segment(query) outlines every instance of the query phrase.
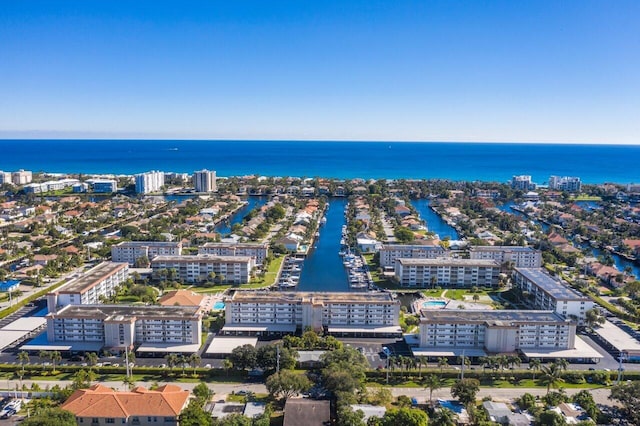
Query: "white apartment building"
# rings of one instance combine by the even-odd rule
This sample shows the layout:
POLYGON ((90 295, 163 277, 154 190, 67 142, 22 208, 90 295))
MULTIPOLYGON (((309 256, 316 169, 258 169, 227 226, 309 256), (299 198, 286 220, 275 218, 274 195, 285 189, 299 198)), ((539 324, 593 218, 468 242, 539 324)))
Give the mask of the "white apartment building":
POLYGON ((501 265, 509 262, 515 267, 534 268, 538 268, 542 266, 542 252, 531 247, 515 246, 471 246, 469 249, 470 259, 488 259, 497 261, 501 265))
POLYGON ((63 286, 47 294, 47 306, 49 312, 55 312, 62 307, 69 305, 76 305, 95 304, 100 303, 100 296, 109 297, 116 293, 116 288, 128 278, 128 265, 124 263, 103 262, 88 271, 79 277, 72 280, 63 286))
POLYGON ((579 192, 581 189, 581 179, 578 177, 570 177, 550 176, 548 185, 550 189, 566 191, 573 192, 579 192))
POLYGON ((28 184, 32 182, 32 172, 30 171, 26 171, 21 169, 21 170, 14 172, 11 174, 12 178, 11 177, 12 182, 16 185, 23 185, 28 184))
POLYGON ((198 248, 198 254, 206 254, 220 256, 249 256, 253 258, 256 265, 263 265, 265 258, 269 255, 268 243, 219 243, 209 242, 198 248))
POLYGON ((110 193, 117 192, 117 181, 114 179, 88 179, 87 182, 95 193, 110 193))
POLYGON ((79 183, 78 179, 63 179, 55 181, 48 181, 40 183, 33 183, 25 185, 24 189, 25 193, 44 193, 52 191, 62 190, 66 188, 71 187, 79 183))
POLYGON ((69 305, 56 312, 47 314, 47 341, 53 343, 91 343, 101 347, 121 349, 142 346, 150 346, 159 351, 174 349, 184 349, 180 345, 188 345, 188 351, 193 349, 197 350, 201 343, 201 313, 199 307, 183 306, 135 306, 113 305, 69 305))
POLYGON ((404 258, 415 259, 432 259, 450 256, 449 252, 439 245, 411 245, 389 244, 384 246, 379 250, 380 260, 380 265, 382 268, 389 267, 394 267, 396 259, 404 258))
POLYGON ((537 187, 532 181, 530 175, 521 175, 517 176, 513 176, 511 182, 511 186, 513 189, 525 191, 533 190, 537 187))
POLYGON ((588 298, 545 273, 542 268, 515 268, 513 275, 513 285, 525 294, 524 301, 535 309, 551 310, 566 318, 576 318, 579 325, 583 325, 586 312, 594 306, 594 303, 588 298))
POLYGON ((197 171, 193 173, 193 179, 194 187, 196 192, 217 192, 216 175, 216 171, 211 171, 204 169, 206 170, 197 171))
POLYGON ((159 192, 164 185, 164 173, 159 171, 152 171, 144 173, 135 175, 135 189, 136 193, 141 193, 143 194, 155 192, 159 192))
POLYGON ((420 320, 419 349, 413 351, 428 355, 431 348, 434 355, 441 353, 443 349, 451 349, 458 356, 464 349, 466 355, 471 357, 502 353, 512 353, 518 351, 530 351, 534 349, 548 349, 556 351, 575 348, 576 324, 550 311, 506 310, 488 310, 484 311, 468 310, 445 310, 424 310, 420 320))
POLYGON ((137 259, 145 256, 150 260, 157 256, 162 255, 180 256, 182 253, 182 242, 165 242, 143 241, 125 241, 111 247, 112 262, 125 262, 133 266, 137 259))
POLYGON ((195 283, 208 281, 212 273, 221 280, 222 283, 235 284, 245 284, 249 282, 251 277, 251 273, 255 265, 253 258, 248 256, 218 256, 202 254, 187 256, 170 256, 160 255, 151 260, 151 266, 156 277, 161 269, 175 269, 180 280, 184 282, 195 283))
POLYGON ((381 336, 400 336, 399 318, 400 302, 387 293, 345 293, 237 291, 232 298, 226 301, 226 322, 222 332, 228 335, 258 335, 285 334, 303 330, 308 327, 317 331, 325 331, 332 335, 381 336))
POLYGON ((493 287, 498 285, 500 266, 495 260, 438 258, 439 259, 413 259, 399 258, 395 264, 395 278, 402 287, 427 287, 468 288, 475 286, 482 287, 493 287))
POLYGON ((0 184, 12 184, 12 176, 11 172, 8 172, 0 171, 0 184))

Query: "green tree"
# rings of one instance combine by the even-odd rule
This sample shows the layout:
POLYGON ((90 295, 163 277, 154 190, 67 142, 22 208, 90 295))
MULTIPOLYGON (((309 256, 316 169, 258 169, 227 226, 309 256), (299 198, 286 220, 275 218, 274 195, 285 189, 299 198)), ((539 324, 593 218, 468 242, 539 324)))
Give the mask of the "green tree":
POLYGON ((180 416, 180 420, 179 424, 182 426, 212 426, 212 419, 210 414, 204 411, 202 407, 197 400, 192 400, 186 408, 182 412, 180 416))
POLYGON ((528 410, 536 406, 536 399, 533 395, 529 393, 524 393, 517 401, 517 403, 520 408, 524 410, 528 410))
POLYGON ((76 421, 75 416, 73 413, 57 408, 48 408, 38 411, 36 414, 24 420, 20 425, 27 426, 76 426, 76 421))
POLYGON ((597 308, 593 308, 585 311, 585 323, 589 328, 593 329, 598 327, 606 322, 606 319, 600 312, 597 308))
POLYGON ((427 426, 429 420, 427 414, 421 410, 404 407, 402 408, 387 410, 380 422, 380 426, 427 426))
POLYGON ((30 359, 28 353, 24 351, 22 351, 18 353, 18 357, 17 358, 21 366, 21 376, 24 376, 25 371, 25 367, 24 367, 26 363, 29 363, 30 359))
POLYGON ((476 379, 470 378, 466 378, 457 381, 451 388, 451 394, 456 398, 463 404, 467 406, 475 402, 477 394, 480 388, 480 382, 476 379))
POLYGON ((97 363, 99 358, 97 354, 94 352, 89 352, 91 353, 87 353, 86 356, 87 363, 90 368, 91 369, 96 366, 97 363))
POLYGON ((447 408, 442 408, 435 411, 434 415, 430 418, 430 426, 456 426, 457 424, 455 413, 447 408))
POLYGON ((235 368, 240 369, 251 369, 255 368, 257 360, 257 350, 253 345, 247 344, 242 346, 234 348, 229 358, 232 362, 235 368))
POLYGON ((594 421, 597 421, 600 414, 600 411, 595 402, 591 393, 587 390, 582 390, 573 396, 573 402, 583 408, 594 421))
POLYGON ((55 373, 56 371, 56 363, 60 362, 62 358, 60 352, 58 351, 53 351, 49 353, 49 356, 51 360, 52 364, 52 372, 55 373))
POLYGON ((540 370, 541 366, 541 360, 537 358, 533 358, 529 360, 529 368, 532 372, 532 379, 535 380, 536 372, 540 370))
POLYGON ((538 421, 537 420, 536 425, 541 426, 566 426, 566 422, 561 414, 556 413, 555 411, 547 410, 540 414, 538 421))
POLYGON ((551 388, 557 388, 560 383, 564 382, 561 376, 561 369, 555 362, 547 366, 543 366, 541 369, 542 374, 539 380, 540 380, 541 384, 546 385, 548 394, 551 388))
POLYGON ((325 388, 331 392, 353 395, 357 391, 362 391, 364 387, 365 373, 369 366, 366 358, 358 351, 350 347, 343 347, 343 348, 324 353, 321 358, 323 362, 324 366, 321 373, 325 388))
POLYGON ((304 392, 311 388, 312 384, 307 377, 289 370, 282 370, 278 373, 275 373, 268 377, 266 381, 266 387, 270 395, 275 398, 280 397, 284 398, 286 400, 291 397, 302 392, 304 392))
POLYGON ((220 419, 214 419, 212 422, 212 426, 252 426, 252 420, 245 416, 241 414, 237 413, 233 413, 222 418, 220 419))
POLYGON ((201 362, 201 357, 196 353, 194 353, 189 356, 189 363, 190 365, 193 369, 193 375, 195 378, 196 374, 196 370, 198 366, 199 366, 201 362))
POLYGON ((173 370, 177 365, 179 362, 179 358, 177 354, 172 353, 165 356, 165 359, 170 370, 170 372, 173 372, 173 370))
POLYGON ((203 405, 210 400, 213 395, 213 391, 208 387, 206 383, 202 382, 195 386, 192 392, 198 401, 203 405))
POLYGON ((640 382, 636 381, 628 383, 624 383, 616 385, 611 388, 611 394, 609 398, 620 402, 630 424, 640 424, 640 382))
POLYGON ((96 380, 97 377, 94 371, 89 370, 81 369, 75 373, 73 378, 72 387, 74 390, 79 389, 85 389, 91 386, 91 383, 96 380))
POLYGON ((278 346, 279 346, 280 366, 281 369, 293 369, 296 365, 298 355, 296 351, 283 346, 276 345, 266 345, 257 349, 256 358, 256 365, 264 370, 264 371, 271 372, 275 371, 277 366, 278 346))
POLYGON ((364 414, 362 410, 353 410, 350 405, 346 404, 341 404, 337 410, 337 419, 336 426, 365 426, 364 420, 364 414))
POLYGON ((439 390, 442 386, 442 381, 439 377, 434 374, 430 374, 425 377, 423 383, 425 388, 429 389, 429 399, 430 405, 433 405, 433 401, 432 396, 434 390, 439 390))
POLYGON ((438 360, 438 365, 440 368, 441 376, 443 373, 443 369, 449 365, 448 359, 445 357, 439 357, 438 360))

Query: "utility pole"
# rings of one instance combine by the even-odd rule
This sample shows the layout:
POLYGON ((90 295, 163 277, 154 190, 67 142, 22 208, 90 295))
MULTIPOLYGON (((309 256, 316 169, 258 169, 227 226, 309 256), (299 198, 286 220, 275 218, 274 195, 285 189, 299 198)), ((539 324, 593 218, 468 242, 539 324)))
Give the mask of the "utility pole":
POLYGON ((622 379, 622 375, 624 370, 623 365, 623 352, 621 351, 619 355, 619 361, 618 374, 616 384, 618 384, 620 383, 622 379))
POLYGON ((277 355, 276 359, 277 363, 276 368, 276 373, 279 373, 280 367, 280 346, 276 346, 277 351, 277 355))
POLYGON ((465 357, 465 353, 464 348, 462 352, 461 363, 461 380, 465 379, 464 378, 464 374, 465 362, 466 361, 465 357))

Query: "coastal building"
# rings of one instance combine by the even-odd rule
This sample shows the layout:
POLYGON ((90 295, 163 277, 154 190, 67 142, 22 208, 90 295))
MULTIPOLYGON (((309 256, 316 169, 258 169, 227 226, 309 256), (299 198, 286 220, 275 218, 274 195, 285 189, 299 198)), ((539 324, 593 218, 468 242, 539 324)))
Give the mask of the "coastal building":
POLYGON ((115 294, 116 288, 128 278, 128 265, 125 263, 103 262, 96 266, 77 278, 73 279, 61 287, 47 294, 47 302, 48 312, 55 312, 62 307, 69 305, 92 304, 100 303, 101 297, 108 298, 115 294))
POLYGON ((47 314, 47 341, 54 346, 60 346, 62 350, 79 350, 84 347, 117 349, 134 348, 140 353, 181 352, 196 352, 201 344, 201 333, 202 313, 198 306, 138 306, 116 305, 68 305, 58 311, 47 314))
POLYGON ((572 192, 580 192, 581 188, 581 179, 578 177, 566 177, 554 176, 550 176, 548 185, 550 189, 557 190, 572 192))
POLYGON ((543 268, 515 268, 512 277, 514 287, 520 290, 523 295, 523 301, 531 306, 535 309, 550 310, 557 313, 565 318, 575 318, 579 325, 583 325, 584 323, 586 312, 594 306, 593 302, 589 298, 574 290, 544 272, 543 268))
POLYGON ((411 259, 432 259, 444 257, 448 257, 449 252, 439 245, 413 245, 391 244, 385 244, 380 250, 380 266, 384 268, 387 267, 394 267, 396 259, 404 258, 411 259))
POLYGON ((262 265, 269 252, 269 247, 268 243, 254 243, 250 242, 242 243, 220 243, 208 242, 198 248, 198 254, 206 254, 220 256, 249 256, 253 258, 255 265, 262 265))
POLYGON ((63 190, 67 188, 72 187, 80 182, 76 179, 63 179, 55 181, 48 181, 40 183, 33 183, 25 185, 24 188, 25 193, 46 193, 46 192, 63 190))
POLYGON ((206 170, 197 171, 193 173, 193 181, 196 192, 217 192, 216 177, 216 171, 211 171, 204 169, 206 170))
POLYGON ((117 181, 114 179, 91 179, 86 181, 95 193, 112 193, 117 192, 117 181))
POLYGON ((493 287, 498 285, 500 266, 495 260, 442 258, 432 259, 413 259, 401 258, 396 260, 394 272, 395 278, 402 287, 429 287, 468 288, 475 286, 480 287, 493 287))
POLYGON ((532 181, 530 175, 521 175, 517 176, 513 176, 511 180, 511 188, 516 190, 527 191, 536 189, 536 185, 532 181))
POLYGON ((517 246, 471 246, 469 249, 470 259, 489 259, 497 261, 501 265, 506 264, 508 261, 513 267, 538 268, 542 266, 542 252, 531 247, 517 246))
POLYGON ((252 335, 265 336, 291 333, 309 328, 334 335, 347 336, 345 335, 368 337, 400 336, 399 319, 400 302, 388 293, 352 293, 239 291, 226 301, 225 312, 225 325, 221 333, 228 335, 252 335))
POLYGON ((182 242, 165 242, 143 241, 125 241, 111 247, 112 262, 125 262, 132 266, 134 265, 137 259, 144 257, 150 260, 159 255, 165 255, 180 256, 182 253, 182 242))
POLYGON ((30 171, 26 171, 21 169, 21 170, 12 173, 11 175, 11 179, 14 185, 25 185, 31 183, 32 179, 32 172, 30 171))
POLYGON ((419 327, 419 348, 414 350, 414 354, 436 356, 443 353, 443 350, 450 351, 452 355, 460 355, 464 349, 466 356, 471 357, 484 356, 488 354, 511 353, 518 351, 530 351, 542 349, 550 349, 554 351, 575 348, 576 328, 575 323, 550 311, 508 310, 443 310, 423 310, 419 327))
POLYGON ((135 175, 135 189, 136 193, 143 194, 156 192, 160 191, 164 184, 164 173, 159 171, 152 171, 144 173, 135 175))
POLYGON ((165 269, 168 270, 175 269, 178 279, 184 282, 193 283, 205 282, 209 280, 217 280, 222 283, 233 284, 245 284, 250 281, 251 275, 255 262, 251 256, 219 256, 204 254, 184 256, 174 256, 160 255, 151 260, 151 266, 154 276, 158 276, 161 270, 165 269))
POLYGON ((117 391, 100 384, 96 384, 87 389, 78 389, 61 405, 60 409, 73 413, 78 425, 106 426, 111 425, 142 426, 178 426, 181 412, 185 409, 189 402, 190 392, 175 385, 164 385, 154 390, 148 390, 143 387, 139 386, 130 391, 117 391))
POLYGON ((12 184, 12 176, 11 172, 8 172, 0 171, 0 184, 12 184))

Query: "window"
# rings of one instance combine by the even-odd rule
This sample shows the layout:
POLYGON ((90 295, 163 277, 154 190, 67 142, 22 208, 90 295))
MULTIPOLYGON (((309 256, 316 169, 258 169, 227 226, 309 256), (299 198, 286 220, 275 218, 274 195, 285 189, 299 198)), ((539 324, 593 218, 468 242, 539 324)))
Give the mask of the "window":
POLYGON ((105 422, 108 424, 113 424, 115 423, 115 419, 113 418, 106 418, 105 422))

